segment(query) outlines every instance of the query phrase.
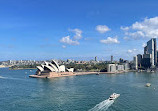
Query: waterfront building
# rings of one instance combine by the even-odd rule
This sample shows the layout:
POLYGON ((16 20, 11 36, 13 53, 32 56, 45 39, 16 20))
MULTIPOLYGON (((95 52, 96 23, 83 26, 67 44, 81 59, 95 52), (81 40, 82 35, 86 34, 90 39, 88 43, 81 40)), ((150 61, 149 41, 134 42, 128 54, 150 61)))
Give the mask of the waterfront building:
POLYGON ((147 54, 147 46, 145 46, 144 49, 144 54, 147 54))
POLYGON ((143 59, 142 57, 141 65, 145 68, 150 68, 152 63, 151 54, 143 54, 143 59))
POLYGON ((140 54, 137 55, 138 62, 138 66, 141 67, 142 55, 140 54))
POLYGON ((113 72, 113 73, 117 72, 116 68, 116 64, 108 64, 107 67, 107 72, 113 72))
POLYGON ((118 65, 117 63, 116 68, 116 70, 120 71, 124 71, 124 65, 118 65))
POLYGON ((156 38, 153 38, 147 42, 147 47, 145 49, 145 54, 151 54, 151 66, 154 67, 156 65, 157 61, 157 48, 156 44, 157 46, 156 42, 156 38))
POLYGON ((124 66, 124 70, 126 71, 130 69, 130 67, 129 62, 125 62, 120 64, 124 66))
POLYGON ((157 64, 158 62, 158 49, 157 51, 157 64))
POLYGON ((136 71, 138 68, 138 60, 137 56, 134 56, 133 59, 133 67, 136 71))
POLYGON ((74 70, 74 68, 70 68, 69 70, 67 67, 68 72, 73 72, 74 70))
POLYGON ((107 64, 107 72, 115 73, 118 72, 123 71, 127 71, 131 68, 129 68, 129 63, 123 63, 119 64, 107 64))
POLYGON ((65 71, 72 72, 74 71, 74 68, 72 68, 68 69, 68 67, 66 70, 65 65, 61 65, 59 66, 57 62, 54 60, 50 61, 52 62, 45 62, 42 64, 40 65, 42 66, 37 66, 37 68, 36 75, 41 76, 45 75, 50 76, 51 75, 51 76, 56 75, 57 77, 58 73, 67 72, 65 71), (52 75, 50 74, 52 73, 52 75))

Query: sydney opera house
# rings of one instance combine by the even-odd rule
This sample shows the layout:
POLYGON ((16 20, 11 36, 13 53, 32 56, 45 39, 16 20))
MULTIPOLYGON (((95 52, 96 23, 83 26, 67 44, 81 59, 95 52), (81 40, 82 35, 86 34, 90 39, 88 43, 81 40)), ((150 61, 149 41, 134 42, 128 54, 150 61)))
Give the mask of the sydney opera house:
POLYGON ((71 69, 65 68, 65 65, 61 65, 59 66, 57 62, 53 60, 50 62, 45 62, 42 64, 40 65, 42 66, 37 66, 37 70, 35 75, 30 75, 30 77, 46 78, 57 77, 63 76, 66 75, 64 76, 73 75, 74 68, 69 68, 71 69))

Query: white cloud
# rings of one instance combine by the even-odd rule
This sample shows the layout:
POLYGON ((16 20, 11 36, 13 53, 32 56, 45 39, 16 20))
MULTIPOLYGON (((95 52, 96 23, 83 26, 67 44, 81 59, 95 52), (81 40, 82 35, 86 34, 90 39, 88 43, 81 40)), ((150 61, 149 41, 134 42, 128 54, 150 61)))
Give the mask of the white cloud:
POLYGON ((134 52, 133 51, 129 49, 127 52, 130 53, 134 52))
POLYGON ((121 26, 120 29, 124 31, 128 31, 129 29, 129 27, 125 27, 121 26))
POLYGON ((106 25, 98 25, 97 24, 96 29, 99 33, 106 33, 107 31, 111 31, 110 30, 106 25))
MULTIPOLYGON (((71 45, 79 45, 80 43, 79 44, 79 39, 83 38, 82 37, 82 30, 75 28, 77 29, 70 29, 68 30, 74 33, 74 36, 72 38, 69 36, 63 37, 60 41, 60 42, 71 45)), ((67 47, 63 45, 62 47, 65 48, 67 47)))
POLYGON ((74 40, 70 39, 70 36, 65 36, 67 37, 63 37, 60 41, 60 42, 71 45, 79 45, 79 42, 77 41, 72 41, 74 40))
MULTIPOLYGON (((142 38, 158 38, 158 17, 155 17, 151 18, 146 18, 142 21, 140 22, 136 22, 130 26, 125 28, 125 29, 129 29, 125 31, 125 35, 128 36, 129 36, 134 39, 140 38, 144 37, 142 38)), ((122 29, 124 29, 123 27, 122 29)))
POLYGON ((112 38, 113 37, 109 37, 106 39, 100 40, 100 42, 105 44, 109 44, 116 43, 114 44, 120 43, 117 38, 118 37, 112 38))
POLYGON ((125 37, 122 39, 126 40, 129 40, 129 37, 125 37))
POLYGON ((66 46, 64 45, 62 45, 62 48, 66 48, 66 46))
POLYGON ((82 30, 75 28, 77 29, 70 29, 68 30, 75 33, 75 34, 73 38, 73 39, 78 40, 82 38, 82 30))
POLYGON ((126 32, 125 35, 130 37, 134 39, 138 39, 146 36, 145 35, 142 31, 137 31, 135 32, 126 32))
POLYGON ((136 49, 130 49, 126 52, 133 54, 137 53, 138 50, 136 49))

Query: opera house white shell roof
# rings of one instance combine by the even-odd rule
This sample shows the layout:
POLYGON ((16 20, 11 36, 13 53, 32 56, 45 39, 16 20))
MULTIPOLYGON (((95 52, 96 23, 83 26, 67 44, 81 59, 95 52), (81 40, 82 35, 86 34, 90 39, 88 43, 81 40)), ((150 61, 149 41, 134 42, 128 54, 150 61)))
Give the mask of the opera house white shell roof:
MULTIPOLYGON (((57 62, 53 60, 50 62, 43 62, 45 63, 40 65, 42 66, 37 66, 38 71, 43 72, 44 71, 57 72, 65 72, 65 65, 63 65, 59 66, 57 62)), ((68 72, 73 72, 74 68, 69 68, 71 69, 67 69, 68 72)))

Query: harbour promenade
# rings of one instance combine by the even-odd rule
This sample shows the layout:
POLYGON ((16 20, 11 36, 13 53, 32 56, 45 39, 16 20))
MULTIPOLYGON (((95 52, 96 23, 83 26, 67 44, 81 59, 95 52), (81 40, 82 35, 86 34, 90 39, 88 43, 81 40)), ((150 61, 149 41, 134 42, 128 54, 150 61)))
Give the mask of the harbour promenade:
POLYGON ((35 75, 37 74, 33 75, 29 75, 29 77, 34 78, 51 78, 60 77, 73 76, 86 75, 99 74, 118 74, 126 72, 124 71, 121 71, 117 72, 58 72, 60 73, 52 72, 40 75, 35 75))

